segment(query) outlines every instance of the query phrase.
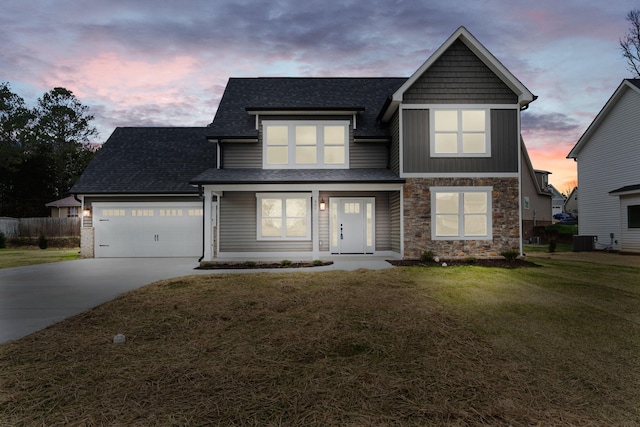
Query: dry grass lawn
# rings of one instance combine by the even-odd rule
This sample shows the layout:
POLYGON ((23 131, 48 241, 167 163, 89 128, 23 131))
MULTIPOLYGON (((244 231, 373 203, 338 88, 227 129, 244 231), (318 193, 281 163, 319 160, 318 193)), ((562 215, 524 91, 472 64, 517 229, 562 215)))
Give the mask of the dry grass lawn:
POLYGON ((298 426, 511 425, 640 425, 640 268, 606 266, 577 262, 539 259, 543 266, 510 270, 472 266, 437 268, 397 268, 379 271, 194 276, 156 283, 20 340, 0 346, 0 425, 141 425, 298 426), (113 336, 120 331, 127 336, 126 344, 112 344, 113 336))

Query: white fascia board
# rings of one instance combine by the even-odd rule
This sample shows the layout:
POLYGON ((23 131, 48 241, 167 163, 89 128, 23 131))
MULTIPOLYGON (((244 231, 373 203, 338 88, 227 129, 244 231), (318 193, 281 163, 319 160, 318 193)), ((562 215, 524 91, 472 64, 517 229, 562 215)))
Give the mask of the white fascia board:
POLYGON ((272 191, 285 192, 311 192, 315 190, 320 191, 401 191, 403 187, 402 183, 323 183, 295 184, 284 183, 282 184, 238 184, 216 185, 204 185, 205 191, 211 191, 218 193, 236 191, 261 192, 265 191, 274 192, 272 191))
POLYGON ((620 84, 606 103, 588 127, 575 145, 569 153, 566 158, 572 158, 577 160, 580 151, 600 125, 605 118, 614 107, 624 92, 629 89, 633 90, 640 94, 640 89, 630 83, 625 79, 620 84))
POLYGON ((462 173, 407 173, 401 174, 401 178, 519 178, 519 172, 489 173, 462 173))

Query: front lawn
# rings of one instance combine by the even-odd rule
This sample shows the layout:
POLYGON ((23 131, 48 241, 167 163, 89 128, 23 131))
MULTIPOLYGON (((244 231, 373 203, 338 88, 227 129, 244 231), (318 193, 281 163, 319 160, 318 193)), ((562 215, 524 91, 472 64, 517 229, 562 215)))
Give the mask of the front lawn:
POLYGON ((476 266, 401 267, 380 271, 221 275, 203 275, 158 282, 20 340, 0 346, 0 420, 8 425, 294 425, 298 426, 513 425, 640 425, 640 268, 538 258, 528 258, 541 266, 507 269, 476 266), (115 333, 126 334, 126 344, 112 343, 115 333))
POLYGON ((53 248, 44 249, 34 248, 2 248, 0 251, 0 268, 18 267, 37 264, 70 260, 79 259, 80 257, 78 248, 67 249, 53 248))

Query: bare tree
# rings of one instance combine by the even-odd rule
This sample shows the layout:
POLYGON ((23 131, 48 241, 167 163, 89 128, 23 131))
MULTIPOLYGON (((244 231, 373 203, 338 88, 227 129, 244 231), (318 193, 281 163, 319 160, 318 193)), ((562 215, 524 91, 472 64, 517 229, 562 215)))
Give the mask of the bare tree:
POLYGON ((619 42, 623 53, 623 57, 627 60, 628 70, 635 74, 638 77, 640 77, 640 9, 633 9, 628 13, 626 18, 630 24, 629 30, 619 42))

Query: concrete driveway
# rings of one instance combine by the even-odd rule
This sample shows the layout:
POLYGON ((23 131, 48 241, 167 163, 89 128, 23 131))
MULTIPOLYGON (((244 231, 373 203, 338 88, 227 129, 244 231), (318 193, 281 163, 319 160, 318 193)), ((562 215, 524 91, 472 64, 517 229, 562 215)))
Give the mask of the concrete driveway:
MULTIPOLYGON (((123 293, 160 280, 196 274, 251 273, 260 272, 294 272, 300 269, 254 270, 194 270, 199 265, 196 258, 104 258, 100 259, 85 259, 15 268, 0 269, 0 343, 17 339, 109 301, 123 293)), ((357 257, 337 258, 333 265, 303 269, 307 271, 374 269, 392 268, 382 257, 357 257)))
POLYGON ((5 269, 0 269, 0 343, 20 338, 67 318, 109 301, 120 294, 159 280, 194 274, 202 270, 193 270, 198 266, 197 259, 179 258, 131 259, 119 258, 117 259, 86 259, 5 269))

